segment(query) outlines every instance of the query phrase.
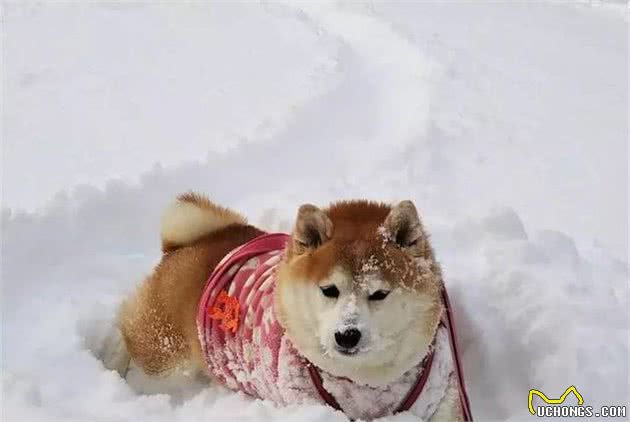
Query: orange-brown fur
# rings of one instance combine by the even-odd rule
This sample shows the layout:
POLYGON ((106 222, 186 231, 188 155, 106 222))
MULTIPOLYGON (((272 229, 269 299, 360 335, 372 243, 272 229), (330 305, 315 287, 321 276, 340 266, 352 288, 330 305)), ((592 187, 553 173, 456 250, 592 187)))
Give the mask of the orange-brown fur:
MULTIPOLYGON (((204 367, 204 360, 201 354, 196 324, 197 306, 204 286, 212 270, 229 251, 262 233, 259 229, 245 224, 231 224, 215 232, 204 235, 187 245, 174 244, 163 240, 163 256, 153 273, 147 277, 134 295, 123 304, 120 314, 120 328, 130 356, 148 374, 161 374, 185 362, 191 361, 200 369, 204 367)), ((323 211, 333 223, 332 238, 314 250, 303 250, 294 242, 289 243, 284 268, 289 270, 288 277, 317 281, 327 277, 335 266, 341 266, 356 275, 371 255, 379 262, 388 262, 387 266, 379 266, 385 278, 395 284, 417 289, 435 289, 439 284, 434 278, 441 282, 439 268, 433 257, 433 253, 426 239, 422 254, 435 270, 430 276, 431 280, 419 281, 416 271, 407 271, 414 265, 410 258, 397 248, 383 248, 383 238, 376 233, 392 209, 388 204, 356 200, 335 203, 323 211)), ((178 197, 179 201, 190 202, 213 213, 217 218, 232 222, 235 218, 244 219, 231 210, 215 205, 203 196, 191 192, 178 197)))
POLYGON ((304 250, 294 242, 290 243, 287 252, 287 261, 290 265, 290 273, 294 278, 316 282, 328 277, 335 267, 340 266, 352 274, 359 274, 371 256, 375 262, 389 264, 379 266, 384 278, 392 282, 393 286, 404 286, 411 289, 438 287, 441 283, 441 271, 429 242, 427 233, 420 241, 417 257, 423 258, 430 264, 431 274, 419 275, 415 264, 409 256, 396 247, 383 247, 384 238, 378 232, 391 210, 391 206, 383 203, 360 200, 353 201, 340 201, 323 210, 332 222, 333 232, 332 237, 320 247, 313 250, 304 250), (426 276, 437 279, 438 283, 431 283, 426 276))
POLYGON ((315 365, 337 376, 347 377, 356 382, 373 385, 391 382, 417 363, 418 355, 428 350, 436 332, 443 309, 440 294, 442 283, 441 273, 416 209, 411 201, 403 201, 393 206, 367 201, 343 201, 322 210, 308 203, 300 207, 286 257, 278 266, 275 296, 275 309, 278 320, 297 349, 315 365), (337 352, 336 328, 354 325, 363 326, 366 353, 348 360, 337 352), (391 298, 382 304, 369 300, 370 296, 377 290, 392 292, 391 298), (327 295, 319 289, 328 286, 336 287, 337 293, 332 302, 322 297, 327 295), (384 342, 372 348, 372 334, 384 342))
POLYGON ((147 374, 161 374, 176 367, 183 362, 191 361, 199 368, 203 368, 203 360, 199 344, 196 323, 197 305, 204 286, 211 272, 221 259, 232 249, 259 235, 261 231, 251 226, 239 225, 231 225, 214 233, 204 236, 192 244, 174 249, 168 247, 154 273, 147 277, 134 296, 123 304, 120 316, 121 330, 129 352, 134 362, 142 367, 147 374))
MULTIPOLYGON (((168 226, 162 225, 162 259, 153 272, 122 306, 119 315, 119 327, 129 358, 147 375, 167 375, 173 369, 179 368, 208 373, 199 342, 196 320, 199 300, 208 277, 219 262, 228 252, 261 234, 260 230, 247 224, 245 218, 232 210, 216 205, 201 195, 188 193, 179 197, 174 209, 176 216, 168 226)), ((278 291, 284 286, 294 286, 298 279, 317 283, 331 276, 332 271, 342 269, 355 284, 366 274, 366 265, 377 270, 393 287, 402 287, 415 297, 423 297, 424 310, 413 331, 423 334, 419 343, 409 330, 403 332, 413 348, 426 349, 437 328, 442 309, 439 291, 442 285, 442 274, 412 202, 403 201, 394 208, 385 204, 366 201, 346 201, 335 203, 323 211, 311 205, 302 206, 285 257, 278 269, 278 291), (385 233, 400 233, 399 228, 410 221, 414 224, 409 230, 418 242, 403 244, 385 233), (316 245, 305 243, 309 237, 317 240, 316 245)), ((457 402, 457 388, 452 385, 436 416, 440 420, 461 420, 461 414, 457 402)), ((288 333, 287 312, 280 303, 277 310, 279 320, 288 333)), ((381 376, 384 365, 378 363, 375 367, 364 367, 371 372, 365 376, 381 376)), ((297 324, 298 333, 309 335, 297 324)), ((297 312, 304 312, 299 306, 297 312)))

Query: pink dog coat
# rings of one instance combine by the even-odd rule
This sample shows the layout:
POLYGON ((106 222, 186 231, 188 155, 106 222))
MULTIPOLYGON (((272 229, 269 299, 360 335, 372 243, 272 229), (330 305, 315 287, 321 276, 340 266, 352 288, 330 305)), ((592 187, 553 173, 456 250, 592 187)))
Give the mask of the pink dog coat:
MULTIPOLYGON (((466 420, 472 420, 454 342, 450 313, 438 330, 432 350, 420 364, 408 371, 392 384, 379 387, 357 384, 348 379, 336 377, 318 369, 299 354, 286 335, 276 316, 274 308, 275 270, 282 257, 289 235, 278 233, 262 235, 235 249, 225 256, 212 273, 203 292, 199 305, 197 321, 201 346, 210 375, 231 389, 241 391, 251 396, 284 405, 315 402, 324 403, 344 412, 351 419, 373 419, 408 409, 427 420, 435 411, 445 393, 450 376, 457 376, 460 387, 460 399, 466 420)), ((450 310, 446 295, 445 306, 450 310)))

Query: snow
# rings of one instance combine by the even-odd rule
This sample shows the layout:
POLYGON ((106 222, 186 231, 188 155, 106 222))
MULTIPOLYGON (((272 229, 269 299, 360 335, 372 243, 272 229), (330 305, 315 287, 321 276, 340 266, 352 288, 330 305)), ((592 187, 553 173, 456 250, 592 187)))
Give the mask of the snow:
MULTIPOLYGON (((2 412, 7 421, 343 421, 344 417, 321 405, 278 407, 212 386, 197 387, 184 396, 135 394, 115 373, 106 371, 93 355, 111 326, 117 304, 159 260, 159 216, 165 205, 179 192, 194 188, 243 213, 266 229, 288 230, 300 203, 324 204, 335 199, 358 197, 387 201, 414 200, 432 237, 453 303, 473 413, 480 420, 520 421, 530 417, 525 401, 530 387, 554 396, 575 384, 588 405, 628 404, 628 83, 627 5, 618 2, 538 3, 346 3, 342 4, 60 3, 3 3, 2 288, 2 412)), ((389 420, 414 421, 404 413, 389 420)))

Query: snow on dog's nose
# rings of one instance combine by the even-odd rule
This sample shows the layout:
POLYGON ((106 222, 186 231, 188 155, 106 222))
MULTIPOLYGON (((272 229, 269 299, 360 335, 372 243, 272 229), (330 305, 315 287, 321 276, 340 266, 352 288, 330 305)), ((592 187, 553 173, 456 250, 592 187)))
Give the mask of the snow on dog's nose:
POLYGON ((341 305, 339 322, 334 333, 334 339, 336 344, 336 348, 340 353, 348 355, 353 354, 357 352, 357 348, 362 338, 361 324, 362 316, 359 304, 357 303, 358 299, 356 294, 352 293, 345 300, 345 304, 341 305))
POLYGON ((335 332, 335 341, 341 348, 346 349, 351 349, 355 347, 359 342, 361 338, 361 332, 357 329, 347 329, 349 330, 335 332))

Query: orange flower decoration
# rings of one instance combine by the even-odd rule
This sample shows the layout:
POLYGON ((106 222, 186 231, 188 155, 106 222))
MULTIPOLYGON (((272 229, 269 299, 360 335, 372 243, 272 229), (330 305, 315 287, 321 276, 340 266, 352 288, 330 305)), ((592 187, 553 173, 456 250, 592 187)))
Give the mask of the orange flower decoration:
POLYGON ((219 327, 226 331, 232 331, 234 334, 237 330, 239 325, 239 320, 240 304, 237 298, 229 296, 225 291, 221 291, 214 306, 208 310, 209 317, 214 320, 221 320, 219 327))

